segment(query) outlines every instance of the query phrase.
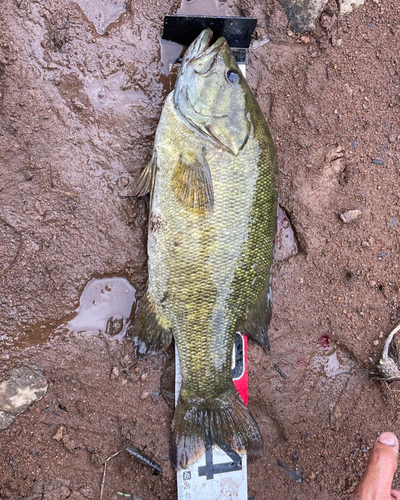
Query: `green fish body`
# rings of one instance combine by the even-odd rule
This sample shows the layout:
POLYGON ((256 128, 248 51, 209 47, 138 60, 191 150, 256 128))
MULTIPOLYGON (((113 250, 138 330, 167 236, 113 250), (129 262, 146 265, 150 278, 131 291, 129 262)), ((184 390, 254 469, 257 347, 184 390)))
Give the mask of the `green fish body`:
POLYGON ((209 48, 212 30, 205 30, 192 44, 185 55, 175 89, 166 99, 156 134, 153 157, 130 194, 140 196, 151 193, 148 240, 148 287, 137 316, 135 333, 139 356, 168 346, 174 337, 181 365, 182 385, 172 427, 171 454, 174 466, 185 467, 199 457, 207 442, 240 452, 246 449, 248 454, 259 454, 262 449, 262 439, 256 423, 234 387, 231 376, 232 349, 236 331, 247 333, 268 350, 268 325, 271 313, 270 287, 277 206, 276 178, 277 174, 274 146, 263 115, 225 40, 221 37, 209 48))

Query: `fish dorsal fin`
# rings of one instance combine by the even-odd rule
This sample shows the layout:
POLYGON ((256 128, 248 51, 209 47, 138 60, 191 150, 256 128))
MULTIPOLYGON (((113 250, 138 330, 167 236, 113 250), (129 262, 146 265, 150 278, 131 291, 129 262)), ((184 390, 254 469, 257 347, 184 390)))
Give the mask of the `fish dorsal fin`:
POLYGON ((212 212, 214 203, 214 198, 211 174, 209 165, 202 151, 196 159, 190 160, 181 155, 172 176, 172 183, 175 194, 177 198, 185 208, 192 212, 204 217, 208 214, 212 212))
POLYGON ((155 179, 157 164, 157 155, 155 150, 151 159, 144 169, 141 173, 138 180, 131 183, 121 192, 121 196, 126 197, 141 197, 146 195, 150 193, 150 198, 152 198, 153 188, 154 190, 155 179))

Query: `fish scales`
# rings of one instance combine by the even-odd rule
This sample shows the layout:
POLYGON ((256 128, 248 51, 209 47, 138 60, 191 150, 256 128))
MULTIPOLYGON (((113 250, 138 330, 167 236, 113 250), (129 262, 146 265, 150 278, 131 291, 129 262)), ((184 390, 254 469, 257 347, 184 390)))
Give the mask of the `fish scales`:
POLYGON ((146 295, 138 314, 135 330, 140 353, 144 354, 169 344, 173 335, 181 362, 182 384, 172 430, 172 458, 175 466, 184 466, 196 459, 203 450, 207 441, 240 451, 246 448, 249 454, 261 452, 262 439, 255 421, 234 388, 231 377, 231 354, 236 330, 240 328, 268 348, 267 330, 271 312, 270 281, 277 203, 276 181, 277 171, 274 146, 263 116, 224 39, 220 39, 209 48, 210 30, 205 30, 192 45, 185 56, 175 90, 167 97, 156 133, 153 157, 133 194, 140 195, 151 192, 148 241, 149 277, 146 295))

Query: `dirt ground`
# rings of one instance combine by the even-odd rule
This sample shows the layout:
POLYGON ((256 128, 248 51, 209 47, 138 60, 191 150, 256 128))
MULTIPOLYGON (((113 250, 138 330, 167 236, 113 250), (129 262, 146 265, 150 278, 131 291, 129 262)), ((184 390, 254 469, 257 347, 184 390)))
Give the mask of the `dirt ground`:
MULTIPOLYGON (((6 378, 13 367, 23 364, 42 369, 50 382, 48 394, 0 434, 0 499, 99 499, 104 460, 130 441, 162 465, 164 473, 157 476, 124 452, 108 462, 104 500, 123 498, 118 492, 143 500, 176 498, 175 474, 169 462, 169 429, 172 413, 159 394, 159 380, 167 355, 136 361, 128 337, 121 342, 111 334, 83 335, 55 329, 73 316, 85 285, 94 277, 125 276, 134 287, 138 301, 146 281, 146 202, 121 198, 118 193, 130 175, 135 178, 149 159, 157 123, 170 83, 161 60, 160 40, 164 15, 176 12, 181 3, 171 0, 101 0, 2 0, 0 16, 0 263, 1 275, 0 380, 6 378), (59 442, 52 437, 58 432, 64 436, 59 442)), ((400 431, 400 401, 395 382, 389 389, 369 376, 369 358, 378 361, 386 335, 400 317, 399 290, 399 189, 400 127, 399 90, 400 4, 395 0, 371 0, 347 17, 339 17, 333 2, 324 13, 317 31, 300 36, 291 33, 281 7, 276 0, 228 1, 220 6, 218 13, 258 17, 257 39, 269 34, 270 42, 250 53, 247 77, 271 128, 279 156, 281 205, 287 210, 297 234, 301 252, 295 257, 274 266, 274 313, 271 328, 271 357, 251 342, 249 404, 265 440, 265 454, 249 463, 249 495, 254 499, 345 499, 358 482, 374 439, 382 430, 400 431), (360 209, 362 216, 346 225, 338 216, 349 209, 360 209), (285 379, 272 367, 276 362, 288 377, 285 379)))

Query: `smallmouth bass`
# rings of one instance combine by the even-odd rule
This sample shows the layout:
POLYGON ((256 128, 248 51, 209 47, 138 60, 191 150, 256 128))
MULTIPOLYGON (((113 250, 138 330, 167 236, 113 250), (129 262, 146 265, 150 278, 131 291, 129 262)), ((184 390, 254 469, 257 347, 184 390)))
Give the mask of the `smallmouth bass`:
POLYGON ((174 466, 185 468, 199 457, 208 443, 241 452, 245 449, 249 455, 261 454, 263 443, 257 424, 235 389, 231 376, 232 348, 236 330, 246 333, 268 350, 268 326, 271 315, 271 272, 277 208, 277 167, 272 139, 261 111, 224 38, 220 38, 211 46, 212 31, 206 28, 193 43, 184 56, 175 88, 166 99, 157 130, 152 158, 133 187, 128 187, 127 194, 142 197, 150 192, 150 207, 148 237, 148 287, 137 316, 134 333, 140 356, 168 346, 174 337, 181 365, 182 385, 172 424, 171 457, 174 466))

